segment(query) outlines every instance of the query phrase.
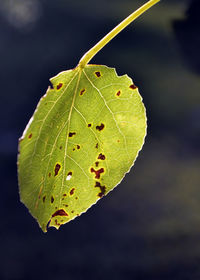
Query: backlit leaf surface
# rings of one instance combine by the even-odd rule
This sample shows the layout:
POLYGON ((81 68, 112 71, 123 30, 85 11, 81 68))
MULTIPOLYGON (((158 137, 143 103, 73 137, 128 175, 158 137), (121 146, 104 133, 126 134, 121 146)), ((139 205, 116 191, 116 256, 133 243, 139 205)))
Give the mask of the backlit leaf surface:
POLYGON ((145 109, 137 88, 127 75, 117 76, 115 69, 100 65, 88 65, 82 69, 78 67, 72 70, 62 72, 50 80, 53 86, 48 88, 47 93, 41 99, 34 114, 26 128, 20 141, 20 151, 18 159, 19 183, 21 200, 28 208, 31 213, 37 220, 43 230, 47 231, 47 225, 59 228, 60 225, 68 222, 84 212, 99 199, 113 189, 130 169, 134 162, 143 144, 146 131, 146 118, 145 109))

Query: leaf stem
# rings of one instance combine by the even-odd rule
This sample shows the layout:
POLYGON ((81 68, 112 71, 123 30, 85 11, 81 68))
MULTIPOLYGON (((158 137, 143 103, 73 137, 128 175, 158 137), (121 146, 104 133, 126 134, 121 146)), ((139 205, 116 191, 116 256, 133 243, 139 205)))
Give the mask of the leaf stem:
POLYGON ((80 68, 84 68, 95 55, 108 43, 119 33, 125 28, 132 22, 150 8, 160 1, 161 0, 150 0, 138 9, 131 14, 120 23, 104 37, 93 47, 86 53, 84 55, 80 60, 78 65, 80 68))

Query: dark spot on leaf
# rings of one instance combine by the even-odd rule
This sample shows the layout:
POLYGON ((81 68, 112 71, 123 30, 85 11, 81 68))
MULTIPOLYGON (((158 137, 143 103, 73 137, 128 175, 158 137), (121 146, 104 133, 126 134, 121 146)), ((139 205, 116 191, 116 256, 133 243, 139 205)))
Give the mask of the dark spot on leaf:
POLYGON ((63 206, 68 207, 68 205, 66 204, 63 206))
POLYGON ((43 196, 43 204, 45 202, 46 196, 43 196))
POLYGON ((67 176, 72 176, 72 172, 70 172, 72 171, 68 172, 67 176))
POLYGON ((105 126, 102 122, 100 126, 96 126, 96 129, 100 131, 104 129, 105 126))
POLYGON ((96 167, 98 167, 99 163, 98 161, 96 162, 95 163, 96 167))
POLYGON ((77 134, 74 132, 70 132, 69 135, 69 137, 71 137, 77 134))
POLYGON ((90 124, 89 122, 88 127, 91 127, 91 123, 90 124))
POLYGON ((32 134, 33 133, 29 134, 28 138, 31 139, 32 138, 32 134))
POLYGON ((62 150, 62 145, 58 148, 61 150, 62 150))
POLYGON ((54 201, 54 197, 52 195, 51 197, 51 203, 55 202, 54 201))
POLYGON ((98 148, 98 142, 95 147, 97 150, 98 148))
POLYGON ((101 152, 98 157, 98 159, 105 160, 105 154, 104 156, 101 152))
POLYGON ((134 85, 136 84, 133 84, 129 86, 129 88, 134 90, 135 89, 138 87, 134 85))
POLYGON ((70 195, 73 195, 75 190, 75 188, 72 188, 70 192, 70 195))
POLYGON ((98 71, 95 72, 96 77, 101 77, 101 73, 98 71))
POLYGON ((120 141, 118 138, 117 142, 119 143, 120 141))
MULTIPOLYGON (((55 219, 55 224, 58 225, 57 219, 55 219)), ((53 216, 52 215, 52 217, 53 217, 53 216)))
POLYGON ((84 93, 85 93, 86 89, 82 89, 80 92, 81 97, 84 93))
POLYGON ((77 145, 77 149, 80 149, 80 145, 77 145))
POLYGON ((72 210, 71 213, 74 213, 74 210, 72 210))
POLYGON ((65 193, 64 192, 63 197, 66 197, 68 195, 65 193))
POLYGON ((63 84, 64 83, 59 83, 56 87, 58 91, 60 88, 62 88, 63 84))
POLYGON ((76 200, 78 200, 78 197, 75 197, 76 200))
POLYGON ((119 91, 115 94, 118 96, 122 95, 121 94, 121 91, 119 91))
POLYGON ((106 191, 106 187, 101 185, 99 182, 96 182, 95 187, 99 187, 101 192, 99 193, 98 194, 98 195, 100 198, 104 195, 106 191))
POLYGON ((61 167, 62 166, 58 163, 57 163, 54 170, 55 173, 54 176, 57 176, 59 171, 61 167))
POLYGON ((56 211, 52 216, 52 217, 59 216, 68 216, 68 214, 66 213, 64 209, 60 209, 56 211))
POLYGON ((51 173, 49 172, 48 176, 51 177, 51 173))
POLYGON ((75 151, 75 148, 73 148, 73 151, 75 151))
POLYGON ((98 179, 100 178, 101 173, 104 173, 104 168, 100 168, 99 170, 95 170, 93 167, 90 169, 91 173, 95 173, 95 178, 98 179))

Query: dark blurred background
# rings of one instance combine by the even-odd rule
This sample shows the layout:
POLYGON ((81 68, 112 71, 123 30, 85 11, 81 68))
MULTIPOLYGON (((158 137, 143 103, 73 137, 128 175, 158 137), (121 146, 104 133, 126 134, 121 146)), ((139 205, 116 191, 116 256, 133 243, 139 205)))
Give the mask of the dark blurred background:
POLYGON ((0 119, 0 162, 1 180, 0 227, 0 280, 66 279, 77 280, 94 279, 175 280, 200 280, 200 117, 200 0, 163 0, 120 34, 93 59, 93 63, 116 67, 118 74, 128 74, 139 88, 147 109, 148 119, 148 134, 145 145, 134 167, 117 188, 94 206, 85 214, 57 230, 51 227, 45 235, 23 205, 19 201, 16 166, 18 141, 40 98, 45 92, 49 84, 49 78, 61 71, 75 67, 83 54, 87 50, 120 21, 146 1, 144 0, 103 0, 99 1, 85 0, 0 0, 0 94, 1 98, 0 119))

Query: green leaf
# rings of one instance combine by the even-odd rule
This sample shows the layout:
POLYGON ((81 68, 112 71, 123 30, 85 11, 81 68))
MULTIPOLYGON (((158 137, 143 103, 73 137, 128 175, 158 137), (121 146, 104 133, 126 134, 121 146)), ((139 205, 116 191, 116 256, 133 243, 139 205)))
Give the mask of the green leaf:
POLYGON ((83 68, 79 67, 72 70, 62 72, 50 80, 52 85, 41 99, 32 118, 26 128, 20 141, 20 151, 18 159, 19 183, 21 200, 28 208, 30 212, 37 220, 43 231, 47 231, 47 225, 58 228, 81 214, 114 188, 131 168, 143 144, 146 133, 146 118, 145 109, 137 88, 127 75, 117 76, 115 69, 100 65, 88 65, 83 68))

